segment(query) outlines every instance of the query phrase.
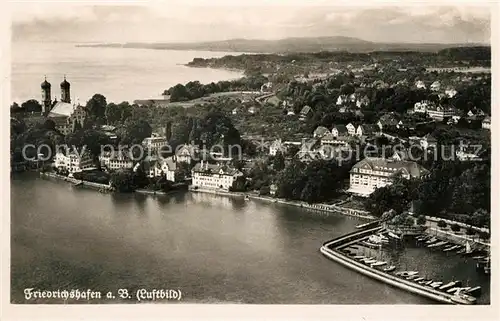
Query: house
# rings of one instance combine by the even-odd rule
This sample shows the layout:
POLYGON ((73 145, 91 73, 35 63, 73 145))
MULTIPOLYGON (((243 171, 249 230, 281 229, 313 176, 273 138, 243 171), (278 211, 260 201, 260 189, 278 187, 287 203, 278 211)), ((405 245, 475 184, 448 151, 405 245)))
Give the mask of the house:
POLYGON ((300 112, 300 115, 299 119, 301 120, 305 120, 311 113, 312 115, 312 108, 310 106, 306 105, 307 106, 304 106, 300 112))
POLYGON ((226 164, 222 165, 219 164, 215 165, 202 160, 201 163, 197 163, 192 170, 192 186, 196 188, 219 189, 229 190, 238 177, 244 176, 242 172, 231 166, 226 164))
POLYGON ((488 116, 487 117, 486 116, 482 122, 482 127, 483 129, 487 129, 490 130, 491 128, 491 118, 492 117, 488 116))
POLYGON ((367 95, 363 96, 362 98, 358 99, 357 98, 356 104, 357 108, 361 108, 368 105, 370 102, 370 101, 367 95))
POLYGON ((114 171, 124 169, 132 169, 134 165, 131 155, 130 151, 124 150, 120 150, 116 151, 103 151, 99 157, 99 161, 102 167, 106 168, 109 171, 114 171))
POLYGON ((379 122, 378 120, 377 124, 381 131, 384 128, 397 126, 399 124, 400 120, 398 116, 394 113, 387 113, 380 117, 379 122))
POLYGON ((162 175, 161 170, 157 167, 158 159, 156 156, 146 156, 146 158, 141 162, 139 162, 134 166, 133 171, 135 172, 142 166, 143 169, 145 173, 146 177, 151 178, 157 177, 162 175))
POLYGON ((295 113, 293 109, 291 108, 289 109, 288 109, 286 114, 287 116, 291 116, 295 115, 295 113))
POLYGON ((236 107, 236 109, 235 107, 232 111, 233 116, 234 115, 238 114, 239 110, 240 109, 236 107))
POLYGON ((375 191, 375 189, 392 184, 392 180, 394 176, 399 175, 407 179, 415 177, 420 177, 427 174, 427 170, 415 162, 411 161, 401 161, 394 159, 367 157, 354 165, 350 172, 350 185, 348 192, 358 195, 364 196, 368 196, 375 191))
POLYGON ((428 108, 432 107, 434 105, 432 102, 425 100, 420 102, 415 103, 413 111, 416 113, 426 113, 428 108))
POLYGON ((336 102, 336 106, 337 105, 339 106, 342 105, 348 101, 348 99, 346 95, 339 95, 336 102))
POLYGON ((378 127, 376 125, 370 124, 361 124, 363 125, 359 125, 356 130, 356 136, 360 136, 358 137, 365 136, 369 136, 378 134, 380 132, 378 127))
POLYGON ((165 158, 158 162, 156 162, 156 173, 159 173, 158 177, 159 176, 165 175, 166 179, 169 181, 175 182, 175 174, 177 170, 177 164, 176 157, 174 156, 170 156, 172 157, 165 158))
POLYGON ((436 80, 437 81, 435 81, 430 85, 430 89, 433 91, 439 91, 441 87, 441 86, 440 82, 436 80))
POLYGON ((148 137, 143 140, 142 145, 146 148, 151 151, 158 151, 164 147, 166 147, 168 144, 167 138, 165 136, 161 136, 157 134, 153 133, 151 137, 148 137))
POLYGON ((330 133, 328 134, 327 134, 321 138, 321 145, 327 145, 337 147, 350 147, 350 142, 351 138, 347 136, 336 136, 330 133))
POLYGON ((270 92, 272 88, 272 82, 268 82, 264 84, 263 84, 260 89, 261 92, 270 92))
POLYGON ((420 80, 419 80, 415 82, 415 87, 418 89, 426 89, 426 86, 424 82, 420 80))
POLYGON ((94 169, 94 163, 89 153, 84 151, 83 154, 76 150, 69 151, 68 149, 64 151, 58 151, 55 156, 54 166, 57 170, 62 171, 68 172, 70 174, 83 171, 83 170, 94 169))
POLYGON ((348 123, 350 124, 346 125, 347 130, 349 135, 352 136, 356 135, 356 128, 352 123, 348 123))
POLYGON ((336 125, 332 128, 331 132, 334 137, 343 136, 345 136, 349 134, 347 127, 345 125, 339 124, 341 125, 336 125))
POLYGON ((248 113, 253 114, 255 114, 259 112, 259 108, 258 108, 254 106, 248 108, 248 113))
POLYGON ((350 109, 348 107, 344 106, 343 106, 339 108, 339 113, 346 113, 350 111, 350 109))
POLYGON ((409 160, 409 158, 408 151, 404 149, 396 149, 391 157, 392 160, 398 161, 402 161, 409 160))
POLYGON ((445 93, 448 98, 452 98, 458 93, 454 88, 450 87, 448 87, 445 91, 445 93))
POLYGON ((327 128, 322 126, 318 126, 314 131, 313 133, 313 137, 316 138, 320 138, 324 136, 326 134, 330 132, 327 128))
POLYGON ((269 155, 274 156, 279 152, 282 153, 286 153, 288 149, 292 146, 296 146, 299 147, 303 144, 300 142, 286 141, 284 142, 283 143, 281 139, 278 139, 272 142, 269 148, 269 155))
POLYGON ((277 189, 278 189, 276 184, 271 184, 270 187, 270 194, 271 196, 275 196, 276 195, 277 189))
POLYGON ((192 160, 196 159, 199 153, 197 146, 190 144, 184 144, 177 148, 175 154, 176 158, 176 162, 182 163, 183 162, 190 164, 192 160))
POLYGON ((420 144, 422 148, 426 149, 437 146, 437 139, 430 134, 428 134, 426 135, 420 139, 420 144))

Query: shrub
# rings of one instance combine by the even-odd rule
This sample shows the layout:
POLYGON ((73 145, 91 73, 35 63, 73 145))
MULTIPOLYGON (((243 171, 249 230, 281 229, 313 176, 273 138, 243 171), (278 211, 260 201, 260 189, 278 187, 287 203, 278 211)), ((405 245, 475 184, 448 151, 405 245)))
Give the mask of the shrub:
POLYGON ((469 226, 466 230, 466 234, 469 235, 473 235, 475 234, 475 230, 470 227, 469 226))
POLYGON ((437 226, 441 228, 445 228, 447 225, 447 223, 445 221, 441 220, 439 220, 437 224, 437 226))
POLYGON ((259 194, 262 195, 269 195, 270 193, 270 187, 268 186, 262 186, 260 189, 259 194))
POLYGON ((420 225, 425 225, 426 221, 426 220, 425 216, 421 215, 419 216, 418 216, 417 220, 417 224, 420 225))
POLYGON ((460 231, 461 228, 460 227, 458 224, 455 223, 450 226, 452 227, 450 227, 452 231, 456 232, 460 231))
POLYGON ((479 231, 479 237, 484 240, 488 240, 490 236, 488 232, 481 231, 480 233, 479 231))

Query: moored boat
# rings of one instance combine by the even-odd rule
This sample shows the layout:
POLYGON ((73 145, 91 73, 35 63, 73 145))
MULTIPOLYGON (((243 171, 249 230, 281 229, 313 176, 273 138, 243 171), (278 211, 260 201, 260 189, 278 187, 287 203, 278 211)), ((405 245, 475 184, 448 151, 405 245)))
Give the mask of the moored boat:
POLYGON ((457 293, 451 297, 451 300, 455 302, 455 303, 464 304, 475 304, 476 302, 476 298, 473 297, 462 293, 457 293))
POLYGON ((443 252, 447 252, 452 251, 460 247, 459 245, 452 245, 454 246, 450 246, 443 249, 443 252))
POLYGON ((465 294, 475 296, 479 296, 481 293, 481 286, 477 286, 468 290, 464 291, 465 294))
POLYGON ((383 261, 378 261, 370 265, 373 267, 382 266, 387 264, 387 262, 383 261))
POLYGON ((435 288, 436 288, 442 285, 444 283, 440 281, 436 282, 434 282, 430 284, 430 287, 435 288))
POLYGON ((457 284, 457 281, 452 281, 448 283, 444 285, 443 285, 438 289, 440 290, 446 290, 453 287, 457 284))
POLYGON ((381 246, 381 244, 376 244, 365 241, 362 241, 361 244, 369 248, 375 249, 379 249, 381 246))
POLYGON ((399 236, 394 233, 389 231, 388 234, 388 236, 394 239, 395 239, 399 240, 400 238, 399 236))
POLYGON ((428 248, 434 248, 439 247, 443 245, 447 244, 449 243, 445 241, 441 241, 433 244, 428 245, 428 248))
POLYGON ((396 266, 392 265, 390 266, 389 266, 383 269, 384 272, 391 272, 395 270, 396 268, 396 266))

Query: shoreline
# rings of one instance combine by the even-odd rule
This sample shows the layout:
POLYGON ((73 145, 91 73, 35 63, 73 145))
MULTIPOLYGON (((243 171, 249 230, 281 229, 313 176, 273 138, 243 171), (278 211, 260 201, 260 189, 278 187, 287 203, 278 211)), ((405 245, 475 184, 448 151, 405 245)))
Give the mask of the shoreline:
POLYGON ((193 192, 204 193, 223 196, 238 197, 244 198, 247 197, 251 199, 264 201, 272 203, 277 203, 292 206, 326 212, 334 213, 361 218, 363 219, 376 220, 377 218, 369 214, 368 212, 359 210, 346 208, 335 205, 324 204, 320 203, 314 204, 309 204, 305 202, 281 199, 267 196, 261 196, 249 193, 241 192, 233 192, 217 190, 205 189, 194 189, 190 186, 188 191, 193 192))

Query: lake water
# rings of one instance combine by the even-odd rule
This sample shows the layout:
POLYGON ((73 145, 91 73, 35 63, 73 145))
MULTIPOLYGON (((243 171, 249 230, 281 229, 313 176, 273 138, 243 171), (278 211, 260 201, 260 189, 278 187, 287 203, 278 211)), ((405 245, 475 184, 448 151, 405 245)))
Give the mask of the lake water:
POLYGON ((102 93, 110 101, 116 102, 127 101, 131 102, 136 99, 160 98, 163 90, 177 84, 197 80, 202 83, 206 83, 239 78, 243 74, 233 71, 204 68, 191 68, 182 66, 196 57, 208 58, 213 57, 219 57, 229 54, 220 52, 186 51, 108 48, 77 47, 72 43, 13 42, 11 50, 12 65, 11 72, 11 101, 23 102, 29 99, 41 100, 41 93, 40 84, 44 81, 44 74, 52 85, 52 96, 60 100, 60 92, 59 85, 65 74, 71 85, 71 100, 79 99, 80 103, 85 103, 94 93, 102 93))
MULTIPOLYGON (((91 289, 103 292, 126 288, 131 292, 139 288, 158 289, 181 289, 183 298, 182 302, 212 303, 217 302, 311 304, 428 304, 433 302, 368 278, 325 258, 318 250, 323 242, 354 230, 363 220, 330 213, 322 213, 284 205, 242 200, 228 197, 192 193, 159 197, 130 194, 104 194, 91 190, 73 187, 66 183, 42 179, 26 172, 11 178, 11 302, 24 303, 23 289, 28 287, 49 290, 91 289)), ((472 283, 488 288, 488 280, 479 278, 471 264, 456 256, 450 256, 421 249, 408 249, 409 253, 399 250, 394 253, 394 260, 400 260, 407 269, 429 269, 430 273, 437 273, 445 280, 455 278, 470 278, 472 283)), ((92 303, 112 303, 117 301, 100 300, 92 303)), ((45 300, 44 303, 62 303, 56 300, 45 300)), ((486 294, 481 300, 486 303, 490 296, 486 294)))

